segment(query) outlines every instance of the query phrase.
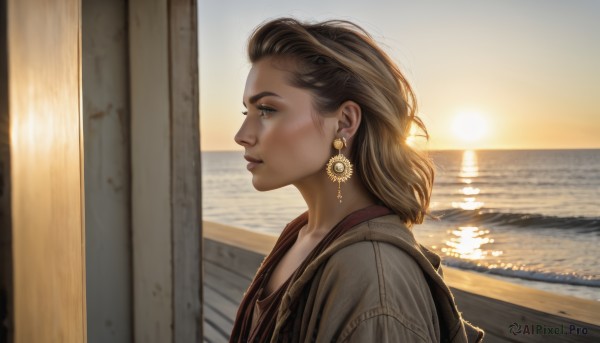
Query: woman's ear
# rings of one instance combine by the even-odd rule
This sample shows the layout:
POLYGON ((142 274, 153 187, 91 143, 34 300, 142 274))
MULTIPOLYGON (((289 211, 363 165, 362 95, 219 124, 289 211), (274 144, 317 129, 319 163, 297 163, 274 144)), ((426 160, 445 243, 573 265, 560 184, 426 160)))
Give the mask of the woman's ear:
POLYGON ((358 129, 361 122, 362 116, 361 108, 358 104, 353 101, 348 100, 344 102, 338 109, 337 114, 338 122, 337 137, 343 137, 349 140, 354 136, 358 129))

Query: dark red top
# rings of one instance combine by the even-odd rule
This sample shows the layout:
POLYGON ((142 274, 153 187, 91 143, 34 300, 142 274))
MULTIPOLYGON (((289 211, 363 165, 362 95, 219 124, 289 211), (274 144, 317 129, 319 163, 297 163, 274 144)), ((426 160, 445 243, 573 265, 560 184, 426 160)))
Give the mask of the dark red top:
POLYGON ((277 290, 265 298, 261 297, 271 272, 295 242, 299 231, 308 221, 308 212, 304 213, 288 224, 282 232, 270 254, 265 259, 259 268, 254 279, 243 298, 237 313, 230 339, 230 343, 253 342, 269 342, 273 333, 277 317, 277 311, 283 295, 291 282, 297 275, 301 275, 305 268, 318 256, 336 239, 356 225, 374 218, 394 213, 389 209, 378 205, 374 205, 354 212, 347 216, 341 221, 323 238, 286 282, 277 290), (255 314, 259 317, 254 319, 254 326, 253 319, 255 314))

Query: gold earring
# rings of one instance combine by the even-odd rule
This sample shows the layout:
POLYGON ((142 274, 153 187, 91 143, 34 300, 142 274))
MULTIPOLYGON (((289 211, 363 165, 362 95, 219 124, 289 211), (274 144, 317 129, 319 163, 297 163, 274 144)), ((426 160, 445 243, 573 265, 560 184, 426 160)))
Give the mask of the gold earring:
POLYGON ((352 175, 353 167, 350 161, 341 153, 341 149, 346 146, 346 138, 336 138, 333 142, 333 147, 338 150, 338 155, 333 156, 328 162, 326 169, 327 174, 332 181, 338 183, 337 199, 339 199, 340 203, 342 202, 341 187, 341 183, 347 181, 352 175))

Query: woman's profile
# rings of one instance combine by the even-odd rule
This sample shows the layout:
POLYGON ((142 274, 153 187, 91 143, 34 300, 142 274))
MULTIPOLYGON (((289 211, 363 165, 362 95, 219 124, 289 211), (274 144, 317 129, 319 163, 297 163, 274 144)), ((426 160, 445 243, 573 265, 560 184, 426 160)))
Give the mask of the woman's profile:
POLYGON ((291 185, 297 187, 309 209, 286 226, 272 251, 264 260, 241 302, 231 336, 231 342, 462 342, 482 340, 483 332, 462 319, 448 287, 443 281, 439 257, 416 242, 411 227, 422 222, 428 210, 434 171, 429 158, 406 143, 412 126, 418 128, 427 136, 426 129, 416 114, 416 99, 409 84, 395 64, 360 27, 346 21, 330 21, 311 24, 283 17, 260 25, 249 39, 248 54, 252 67, 248 75, 243 98, 245 119, 234 140, 244 148, 253 185, 260 192, 291 185))

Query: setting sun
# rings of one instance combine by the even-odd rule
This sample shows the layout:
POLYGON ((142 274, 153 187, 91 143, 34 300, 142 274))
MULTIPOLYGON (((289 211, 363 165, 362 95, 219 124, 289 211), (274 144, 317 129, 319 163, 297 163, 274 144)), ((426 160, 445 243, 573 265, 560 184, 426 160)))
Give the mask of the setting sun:
POLYGON ((480 141, 487 133, 487 121, 479 112, 461 112, 454 118, 452 126, 452 130, 455 136, 461 140, 467 142, 473 142, 480 141))

